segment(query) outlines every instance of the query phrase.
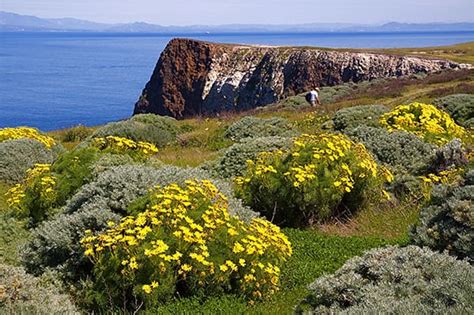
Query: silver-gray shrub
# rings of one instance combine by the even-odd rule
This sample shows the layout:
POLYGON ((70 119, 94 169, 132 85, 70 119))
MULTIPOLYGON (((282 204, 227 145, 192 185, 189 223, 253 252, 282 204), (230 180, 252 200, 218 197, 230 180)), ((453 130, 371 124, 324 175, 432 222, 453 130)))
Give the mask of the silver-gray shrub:
POLYGON ((277 136, 287 137, 296 135, 297 133, 286 119, 278 117, 274 117, 266 119, 252 116, 246 116, 229 126, 225 132, 224 136, 234 141, 239 141, 245 138, 277 136))
POLYGON ((431 158, 428 164, 428 171, 432 173, 437 173, 441 171, 453 168, 461 167, 467 164, 468 162, 466 149, 463 147, 463 143, 458 139, 453 139, 448 143, 437 149, 434 154, 431 158))
POLYGON ((297 307, 297 314, 380 314, 384 313, 397 314, 435 314, 458 313, 472 314, 474 310, 474 285, 474 267, 467 262, 459 260, 444 253, 434 252, 427 248, 412 246, 402 248, 392 247, 368 251, 361 257, 352 258, 333 274, 319 278, 308 287, 310 293, 297 307))
POLYGON ((71 301, 68 295, 62 294, 54 284, 45 280, 47 279, 38 278, 26 273, 23 268, 0 264, 0 314, 60 314, 68 315, 80 313, 71 301))
POLYGON ((176 126, 176 122, 173 118, 154 115, 152 114, 147 114, 145 115, 137 115, 128 120, 109 123, 99 129, 93 133, 92 138, 100 137, 113 136, 124 137, 136 141, 144 141, 152 143, 160 147, 164 146, 175 141, 178 131, 178 127, 176 126))
POLYGON ((39 142, 31 139, 20 139, 16 140, 11 140, 0 142, 0 181, 11 183, 16 183, 21 182, 24 178, 27 170, 37 163, 52 163, 56 157, 56 153, 49 149, 39 142))
POLYGON ((107 222, 112 221, 118 221, 121 217, 107 209, 98 208, 94 209, 89 209, 70 214, 59 214, 50 220, 42 222, 39 226, 32 231, 30 241, 21 249, 21 260, 24 267, 31 273, 37 275, 41 274, 49 269, 59 272, 64 279, 76 279, 81 276, 88 273, 92 267, 90 261, 83 254, 80 241, 85 234, 85 230, 97 231, 101 231, 107 226, 107 222))
POLYGON ((275 136, 273 137, 264 137, 244 139, 242 142, 234 144, 223 151, 222 155, 214 161, 206 164, 202 167, 222 178, 229 178, 243 175, 247 167, 245 162, 248 160, 254 160, 260 152, 271 151, 288 148, 291 144, 291 138, 288 138, 275 136))
POLYGON ((224 180, 212 179, 213 176, 207 171, 195 168, 183 168, 172 166, 165 166, 157 169, 152 167, 140 165, 124 165, 122 166, 114 167, 109 170, 99 174, 96 180, 82 187, 68 202, 64 210, 65 213, 72 213, 89 209, 94 209, 100 207, 119 214, 126 214, 126 210, 129 204, 136 199, 147 194, 148 190, 156 185, 165 186, 175 182, 181 184, 190 179, 211 179, 216 186, 229 199, 230 211, 243 219, 247 219, 257 215, 245 207, 243 207, 239 200, 234 198, 232 189, 230 184, 224 180))
POLYGON ((355 106, 341 109, 336 112, 333 117, 334 129, 338 131, 342 131, 355 128, 362 125, 374 127, 380 127, 379 120, 381 115, 389 111, 389 109, 382 105, 362 105, 360 106, 355 106))
POLYGON ((435 99, 432 103, 439 108, 444 110, 449 113, 451 117, 455 120, 455 122, 467 128, 474 128, 474 94, 455 94, 435 99))
POLYGON ((445 251, 460 258, 467 258, 472 264, 474 261, 474 170, 470 170, 465 176, 463 185, 438 185, 432 190, 431 197, 429 204, 420 210, 420 217, 418 222, 412 229, 410 235, 411 241, 415 244, 422 246, 428 246, 434 250, 445 251))
MULTIPOLYGON (((76 279, 90 272, 90 264, 83 254, 83 248, 78 241, 84 236, 87 229, 97 232, 102 231, 106 226, 107 221, 114 221, 119 220, 121 216, 126 215, 128 206, 134 201, 146 195, 149 189, 157 185, 163 186, 173 183, 182 183, 188 179, 210 179, 209 173, 199 169, 168 166, 157 169, 152 167, 140 165, 124 165, 115 167, 98 175, 94 181, 82 187, 68 202, 62 213, 49 221, 44 222, 32 232, 31 240, 24 248, 22 254, 22 261, 29 271, 34 273, 39 274, 50 268, 58 271, 67 279, 76 279)), ((232 189, 228 182, 220 180, 212 180, 217 187, 229 198, 229 211, 247 222, 258 215, 248 208, 243 206, 240 200, 234 198, 232 189)))
POLYGON ((427 164, 434 155, 436 148, 435 146, 424 142, 414 134, 402 131, 390 132, 385 129, 366 126, 361 126, 354 129, 348 130, 346 134, 365 145, 368 150, 372 152, 377 159, 381 162, 389 165, 396 169, 404 171, 416 171, 426 167, 427 164))

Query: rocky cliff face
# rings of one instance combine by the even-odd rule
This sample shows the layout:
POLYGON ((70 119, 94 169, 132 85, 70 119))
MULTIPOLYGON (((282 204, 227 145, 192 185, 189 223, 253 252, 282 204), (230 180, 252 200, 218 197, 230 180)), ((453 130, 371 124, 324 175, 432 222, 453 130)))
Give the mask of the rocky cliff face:
POLYGON ((315 86, 331 86, 351 81, 355 82, 385 77, 394 77, 419 73, 429 73, 447 69, 456 69, 464 66, 449 61, 366 53, 359 53, 323 50, 311 48, 250 46, 217 44, 185 39, 173 39, 167 46, 161 55, 152 76, 135 106, 134 113, 153 113, 173 116, 178 118, 199 115, 210 115, 224 111, 240 111, 273 103, 283 98, 304 92, 315 86))

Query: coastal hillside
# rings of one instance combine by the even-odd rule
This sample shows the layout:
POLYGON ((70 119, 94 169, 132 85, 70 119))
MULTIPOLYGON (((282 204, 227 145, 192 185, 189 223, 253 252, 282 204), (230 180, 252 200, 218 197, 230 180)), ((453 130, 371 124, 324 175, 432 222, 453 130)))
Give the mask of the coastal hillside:
MULTIPOLYGON (((161 115, 137 114, 127 119, 93 127, 79 126, 48 132, 26 127, 0 128, 0 314, 14 314, 368 314, 474 314, 474 274, 474 70, 454 62, 414 58, 402 51, 393 51, 390 56, 337 51, 327 53, 343 56, 380 56, 389 60, 406 60, 404 69, 448 68, 441 71, 342 82, 334 86, 322 85, 320 95, 322 106, 311 107, 296 89, 265 106, 217 115, 175 118, 161 115), (422 60, 417 65, 409 60, 422 60)), ((177 103, 187 97, 199 99, 201 85, 208 86, 211 95, 215 85, 233 72, 219 72, 207 61, 212 49, 233 50, 235 46, 203 44, 199 59, 187 49, 180 50, 191 62, 182 65, 163 55, 154 74, 177 103), (214 75, 211 86, 205 84, 210 72, 214 75), (183 81, 163 80, 173 74, 183 81)), ((461 63, 474 57, 473 42, 460 47, 417 49, 428 56, 456 54, 456 60, 461 63)), ((244 51, 273 49, 247 47, 244 51)))
POLYGON ((305 47, 276 47, 218 44, 186 39, 173 39, 167 46, 163 52, 150 79, 135 106, 134 113, 152 113, 180 118, 201 115, 209 115, 229 111, 238 112, 267 105, 298 94, 316 87, 333 86, 350 82, 354 83, 382 78, 399 77, 415 74, 435 73, 443 70, 468 68, 468 64, 461 64, 447 60, 368 52, 336 51, 305 47))

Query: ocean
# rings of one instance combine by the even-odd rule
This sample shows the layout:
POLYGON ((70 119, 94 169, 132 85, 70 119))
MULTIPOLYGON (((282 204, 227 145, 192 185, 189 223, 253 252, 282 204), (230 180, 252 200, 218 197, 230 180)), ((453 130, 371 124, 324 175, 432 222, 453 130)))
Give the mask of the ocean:
MULTIPOLYGON (((65 128, 80 124, 92 126, 129 117, 132 113, 134 105, 143 88, 150 77, 161 52, 172 37, 153 34, 79 33, 0 33, 0 127, 29 125, 46 131, 65 128)), ((340 48, 422 47, 454 44, 474 40, 474 32, 432 32, 430 33, 327 33, 305 34, 213 34, 198 36, 179 35, 175 37, 189 37, 202 40, 218 42, 246 44, 309 46, 340 48)))

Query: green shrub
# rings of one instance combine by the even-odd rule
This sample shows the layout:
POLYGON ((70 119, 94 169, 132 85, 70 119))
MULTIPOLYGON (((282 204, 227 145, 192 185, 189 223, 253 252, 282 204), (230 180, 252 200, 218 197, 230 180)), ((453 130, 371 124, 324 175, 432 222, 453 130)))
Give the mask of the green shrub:
POLYGON ((292 254, 291 246, 285 235, 273 224, 263 219, 255 219, 247 224, 228 212, 228 204, 224 195, 208 180, 189 180, 183 185, 172 184, 163 188, 155 188, 150 194, 150 203, 136 216, 125 217, 118 225, 111 224, 108 230, 98 235, 88 234, 81 242, 85 248, 85 254, 90 257, 94 264, 96 304, 99 312, 119 304, 130 310, 134 310, 143 303, 145 307, 155 306, 170 300, 175 296, 216 296, 227 293, 239 294, 250 300, 257 300, 275 293, 279 286, 280 265, 292 254))
POLYGON ((127 138, 136 141, 143 141, 152 143, 159 147, 163 147, 169 143, 176 141, 176 136, 178 132, 178 128, 174 119, 169 117, 164 117, 151 114, 147 114, 145 115, 137 115, 128 120, 110 123, 99 129, 91 136, 94 138, 112 136, 127 138))
POLYGON ((342 131, 352 129, 362 125, 366 126, 375 127, 379 127, 380 125, 379 120, 381 116, 389 111, 389 109, 382 105, 364 105, 362 106, 355 106, 342 109, 336 112, 333 118, 334 129, 338 131, 342 131))
POLYGON ((291 124, 285 118, 276 117, 265 119, 250 116, 246 116, 228 127, 224 136, 234 141, 239 141, 245 138, 265 137, 274 136, 283 136, 281 137, 297 135, 296 133, 292 128, 291 124))
POLYGON ((56 205, 59 206, 64 205, 67 200, 76 192, 76 190, 92 179, 92 170, 93 164, 98 160, 98 151, 94 148, 83 148, 67 152, 61 155, 53 165, 52 164, 51 170, 53 174, 57 179, 57 187, 56 185, 57 196, 56 205))
POLYGON ((297 313, 313 314, 330 313, 359 314, 367 313, 371 314, 380 313, 403 314, 426 313, 434 314, 457 313, 472 313, 474 309, 473 294, 474 268, 466 262, 457 260, 447 255, 434 252, 414 246, 402 248, 394 247, 371 250, 361 257, 357 257, 350 260, 333 275, 321 277, 309 286, 310 294, 297 308, 297 313))
POLYGON ((433 100, 433 105, 449 113, 456 123, 464 127, 469 128, 474 128, 474 95, 470 94, 455 94, 433 100))
POLYGON ((26 171, 38 163, 40 164, 51 163, 53 162, 56 156, 54 152, 36 140, 29 139, 25 139, 11 140, 0 142, 0 181, 11 183, 19 183, 26 177, 26 171))
POLYGON ((427 143, 423 142, 420 138, 413 134, 401 131, 397 132, 390 132, 385 129, 365 126, 362 126, 349 130, 347 134, 356 140, 364 144, 368 150, 372 152, 377 159, 381 162, 403 171, 416 171, 426 167, 427 162, 433 157, 436 147, 427 143))
MULTIPOLYGON (((85 230, 101 231, 105 226, 107 220, 117 218, 130 212, 136 214, 135 210, 148 202, 139 198, 146 195, 149 189, 157 185, 165 186, 175 182, 182 183, 186 180, 192 178, 204 179, 209 178, 209 174, 201 170, 188 168, 184 169, 170 166, 157 169, 150 167, 138 165, 126 165, 116 167, 99 174, 95 180, 83 186, 68 202, 64 208, 65 213, 45 222, 32 232, 31 240, 26 247, 23 260, 30 272, 40 273, 49 268, 58 270, 68 278, 78 278, 81 273, 86 274, 90 270, 90 266, 85 259, 82 248, 77 240, 84 236, 85 230)), ((225 182, 214 180, 215 185, 227 196, 231 213, 238 216, 247 222, 258 215, 242 205, 240 200, 233 198, 233 192, 229 184, 225 182)))
POLYGON ((236 176, 242 176, 246 169, 246 161, 256 159, 257 155, 262 152, 288 148, 291 143, 291 138, 274 137, 264 137, 245 139, 242 142, 234 144, 230 147, 224 150, 222 156, 204 166, 204 168, 214 173, 221 178, 228 178, 236 176))
POLYGON ((0 264, 0 313, 5 314, 74 314, 81 314, 71 302, 68 296, 60 293, 54 284, 49 283, 40 278, 36 278, 28 274, 21 268, 0 264))
POLYGON ((465 182, 461 185, 439 185, 432 190, 430 203, 421 210, 419 222, 412 230, 410 235, 413 243, 422 246, 428 246, 434 250, 443 251, 447 250, 451 254, 461 258, 467 258, 474 264, 474 183, 468 179, 474 177, 474 171, 471 170, 465 177, 465 182))
POLYGON ((78 125, 78 126, 73 127, 66 130, 62 136, 62 141, 65 142, 78 142, 82 141, 86 139, 93 133, 93 129, 90 128, 82 125, 78 125))
POLYGON ((30 224, 35 225, 51 214, 50 210, 54 208, 57 197, 55 190, 57 182, 56 178, 51 173, 51 164, 35 164, 34 167, 28 170, 26 178, 21 184, 17 184, 9 189, 6 194, 8 206, 13 210, 16 215, 23 218, 27 218, 30 220, 30 224))
POLYGON ((363 145, 353 142, 341 134, 322 133, 317 135, 303 135, 295 139, 292 146, 289 150, 280 150, 260 153, 256 161, 249 161, 245 176, 236 178, 237 194, 252 208, 260 211, 268 218, 280 225, 289 226, 309 225, 315 222, 323 221, 335 216, 351 214, 362 206, 371 197, 375 200, 383 194, 382 188, 384 181, 391 181, 392 175, 386 168, 379 167, 373 158, 363 145))

